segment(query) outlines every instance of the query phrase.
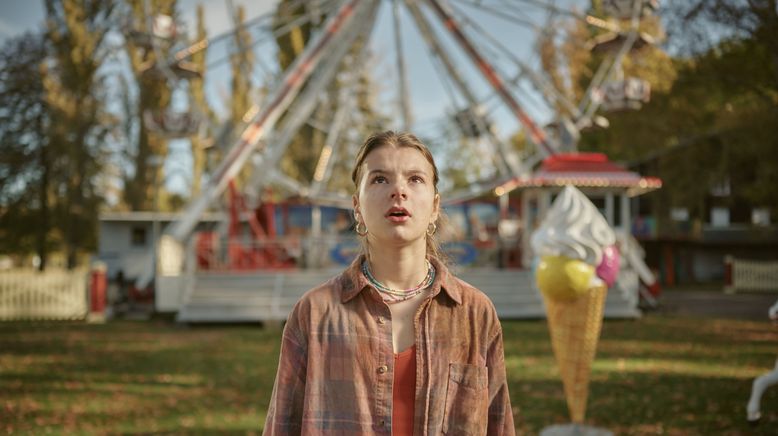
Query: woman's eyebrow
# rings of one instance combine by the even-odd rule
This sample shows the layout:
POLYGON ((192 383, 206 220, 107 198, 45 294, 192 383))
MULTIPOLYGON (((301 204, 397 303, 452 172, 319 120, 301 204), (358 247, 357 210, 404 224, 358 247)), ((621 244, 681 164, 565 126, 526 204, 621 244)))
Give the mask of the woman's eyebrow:
MULTIPOLYGON (((403 171, 404 174, 412 175, 416 174, 420 174, 427 175, 427 173, 425 170, 417 168, 413 168, 403 171)), ((377 174, 375 173, 388 174, 392 172, 382 169, 373 169, 368 172, 368 175, 377 174)))

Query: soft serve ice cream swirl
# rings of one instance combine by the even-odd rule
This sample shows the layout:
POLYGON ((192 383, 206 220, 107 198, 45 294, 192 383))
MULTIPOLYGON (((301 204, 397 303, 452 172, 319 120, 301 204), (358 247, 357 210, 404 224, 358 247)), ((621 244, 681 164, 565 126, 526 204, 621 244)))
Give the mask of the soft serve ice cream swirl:
POLYGON ((531 244, 537 256, 564 256, 582 261, 593 266, 599 265, 602 259, 602 249, 615 243, 615 234, 602 215, 586 196, 573 186, 568 185, 559 195, 548 212, 542 224, 533 234, 531 244))

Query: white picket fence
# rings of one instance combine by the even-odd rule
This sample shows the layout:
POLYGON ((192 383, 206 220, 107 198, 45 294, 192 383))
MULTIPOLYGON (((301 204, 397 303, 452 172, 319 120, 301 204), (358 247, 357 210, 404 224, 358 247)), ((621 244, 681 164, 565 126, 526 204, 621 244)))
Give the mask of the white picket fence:
POLYGON ((88 309, 88 298, 87 294, 88 274, 87 269, 63 270, 49 270, 42 272, 27 269, 22 270, 0 271, 0 320, 6 321, 17 320, 80 320, 86 317, 88 309))
POLYGON ((730 293, 734 293, 740 290, 774 292, 778 292, 778 261, 762 261, 738 259, 728 256, 724 261, 730 264, 731 272, 731 283, 726 284, 725 292, 730 293))

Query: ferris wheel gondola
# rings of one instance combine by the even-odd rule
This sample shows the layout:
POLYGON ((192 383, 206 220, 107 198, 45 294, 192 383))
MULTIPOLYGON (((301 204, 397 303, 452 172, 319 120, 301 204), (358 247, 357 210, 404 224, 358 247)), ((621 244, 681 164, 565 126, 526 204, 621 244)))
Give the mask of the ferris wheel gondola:
POLYGON ((624 80, 619 80, 610 82, 605 85, 600 96, 602 108, 606 111, 638 110, 646 103, 650 101, 650 83, 642 79, 631 77, 624 80))

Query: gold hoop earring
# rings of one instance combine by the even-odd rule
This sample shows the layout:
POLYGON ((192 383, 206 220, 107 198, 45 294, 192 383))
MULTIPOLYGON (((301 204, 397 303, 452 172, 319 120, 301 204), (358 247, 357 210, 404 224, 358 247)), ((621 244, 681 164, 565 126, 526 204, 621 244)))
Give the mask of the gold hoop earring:
POLYGON ((437 229, 436 223, 434 222, 433 222, 429 224, 426 232, 427 236, 428 236, 432 237, 435 233, 437 229))
POLYGON ((367 229, 366 225, 362 222, 358 222, 355 228, 355 230, 358 235, 363 237, 367 235, 368 232, 367 229), (362 226, 364 230, 360 230, 360 225, 362 226))

